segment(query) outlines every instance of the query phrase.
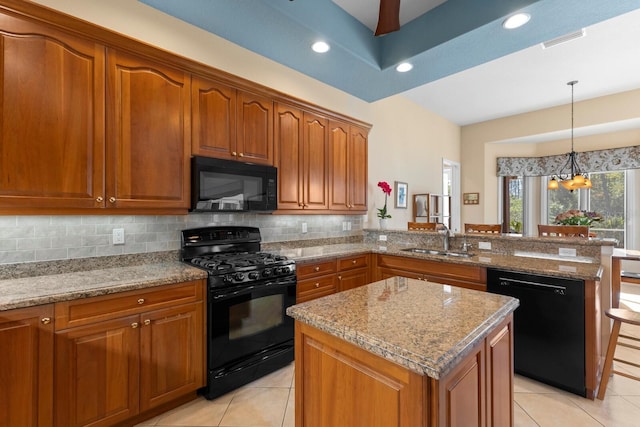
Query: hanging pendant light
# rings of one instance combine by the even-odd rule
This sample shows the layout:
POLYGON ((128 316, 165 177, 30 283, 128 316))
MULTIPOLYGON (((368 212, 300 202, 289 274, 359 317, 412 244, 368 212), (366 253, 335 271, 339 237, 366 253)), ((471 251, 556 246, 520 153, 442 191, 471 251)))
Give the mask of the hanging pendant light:
POLYGON ((576 154, 574 150, 574 85, 579 82, 577 80, 566 83, 571 87, 571 152, 567 154, 568 158, 567 161, 557 174, 552 176, 548 184, 548 189, 553 190, 557 189, 561 186, 566 189, 572 192, 577 189, 582 189, 591 188, 592 184, 586 172, 582 171, 576 160, 576 154))

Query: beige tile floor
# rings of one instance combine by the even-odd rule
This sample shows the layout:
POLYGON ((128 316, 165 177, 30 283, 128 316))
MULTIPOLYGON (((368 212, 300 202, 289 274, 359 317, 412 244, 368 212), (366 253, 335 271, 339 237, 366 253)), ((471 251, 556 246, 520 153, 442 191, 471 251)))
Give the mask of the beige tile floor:
MULTIPOLYGON (((585 399, 516 374, 514 392, 515 427, 539 426, 544 427, 584 427, 595 426, 618 427, 640 427, 640 383, 621 376, 612 376, 604 401, 585 399)), ((294 427, 294 370, 292 364, 284 368, 224 396, 212 401, 200 398, 138 425, 138 426, 179 427, 294 427)), ((623 284, 623 304, 640 312, 640 286, 627 286, 623 284)), ((640 337, 640 327, 635 330, 627 328, 627 332, 640 337)), ((636 369, 636 374, 640 376, 640 370, 636 369)), ((640 361, 640 356, 634 357, 640 361)))

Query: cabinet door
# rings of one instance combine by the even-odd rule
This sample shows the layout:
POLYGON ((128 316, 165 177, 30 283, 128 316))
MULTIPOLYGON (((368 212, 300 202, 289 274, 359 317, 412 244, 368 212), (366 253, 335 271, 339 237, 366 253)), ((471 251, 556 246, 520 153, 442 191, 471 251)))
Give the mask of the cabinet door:
POLYGON ((141 412, 172 400, 204 386, 205 359, 204 346, 205 339, 204 334, 203 309, 202 303, 189 304, 142 314, 141 343, 140 394, 141 412))
POLYGON ((275 121, 275 163, 278 175, 278 210, 302 209, 303 173, 303 165, 301 152, 303 136, 303 111, 285 104, 276 104, 275 121))
POLYGON ((346 210, 350 209, 349 167, 348 162, 349 130, 349 126, 341 122, 331 121, 329 135, 329 149, 330 171, 329 177, 330 183, 329 187, 330 191, 330 201, 329 208, 333 210, 346 210))
POLYGON ((514 368, 512 317, 511 314, 501 327, 496 328, 486 339, 487 391, 487 425, 494 426, 513 425, 513 377, 512 373, 514 368))
POLYGON ((0 426, 46 427, 52 425, 53 401, 53 324, 51 320, 53 316, 53 310, 51 305, 0 312, 0 348, 3 349, 0 364, 0 426))
POLYGON ((190 115, 190 78, 188 74, 138 57, 113 50, 108 50, 107 78, 108 103, 107 114, 107 207, 154 208, 188 208, 189 199, 190 115))
POLYGON ((369 272, 368 268, 363 268, 342 272, 338 274, 338 291, 342 291, 355 288, 370 283, 369 276, 369 272))
POLYGON ((303 208, 307 210, 325 210, 329 208, 328 193, 328 174, 329 170, 328 161, 328 120, 320 116, 305 112, 304 117, 303 160, 304 187, 303 188, 303 208))
POLYGON ((111 426, 137 414, 139 398, 138 380, 139 372, 139 316, 136 315, 76 328, 59 331, 55 335, 56 357, 55 367, 56 425, 72 427, 90 425, 94 427, 111 426))
POLYGON ((270 98, 242 91, 238 91, 237 114, 237 159, 245 162, 258 163, 272 165, 274 160, 273 153, 273 102, 270 98))
POLYGON ((192 93, 191 97, 192 107, 192 153, 195 155, 234 160, 236 159, 236 113, 236 102, 237 94, 235 89, 217 82, 198 77, 192 77, 192 93))
POLYGON ((4 213, 16 208, 30 208, 31 213, 43 208, 87 208, 102 207, 104 179, 104 47, 95 43, 72 37, 52 29, 5 15, 0 15, 0 70, 1 76, 0 107, 0 205, 4 213))
POLYGON ((351 126, 348 144, 348 166, 349 200, 349 208, 353 211, 367 211, 367 205, 368 162, 368 133, 365 129, 351 126))

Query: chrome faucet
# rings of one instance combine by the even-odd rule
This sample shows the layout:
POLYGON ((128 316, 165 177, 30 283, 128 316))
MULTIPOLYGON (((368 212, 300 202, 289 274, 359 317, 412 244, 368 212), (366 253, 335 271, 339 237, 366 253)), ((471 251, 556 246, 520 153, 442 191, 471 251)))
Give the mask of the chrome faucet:
POLYGON ((448 252, 449 248, 449 243, 450 231, 448 227, 443 223, 441 223, 439 233, 443 234, 443 250, 448 252))

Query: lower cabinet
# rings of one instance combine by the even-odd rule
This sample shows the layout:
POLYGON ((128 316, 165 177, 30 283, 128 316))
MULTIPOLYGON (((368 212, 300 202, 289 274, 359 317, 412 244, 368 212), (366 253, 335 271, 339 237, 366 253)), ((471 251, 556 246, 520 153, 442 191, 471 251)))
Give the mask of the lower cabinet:
POLYGON ((52 427, 53 399, 53 305, 39 306, 0 312, 0 346, 1 352, 0 375, 0 426, 45 427, 52 427))
POLYGON ((364 254, 338 259, 338 272, 337 276, 338 282, 338 291, 343 291, 365 285, 371 282, 370 277, 370 254, 364 254))
POLYGON ((513 351, 512 314, 464 357, 443 377, 436 379, 421 375, 308 325, 296 321, 296 374, 296 422, 297 426, 311 427, 346 426, 427 427, 476 427, 513 425, 513 351))
POLYGON ((203 298, 204 284, 199 280, 180 284, 66 302, 56 304, 55 415, 57 426, 110 426, 127 420, 141 413, 193 392, 204 385, 204 313, 203 298))
POLYGON ((334 258, 326 260, 314 262, 299 262, 297 265, 297 303, 300 303, 324 296, 365 285, 371 282, 370 254, 362 254, 336 259, 334 258))

